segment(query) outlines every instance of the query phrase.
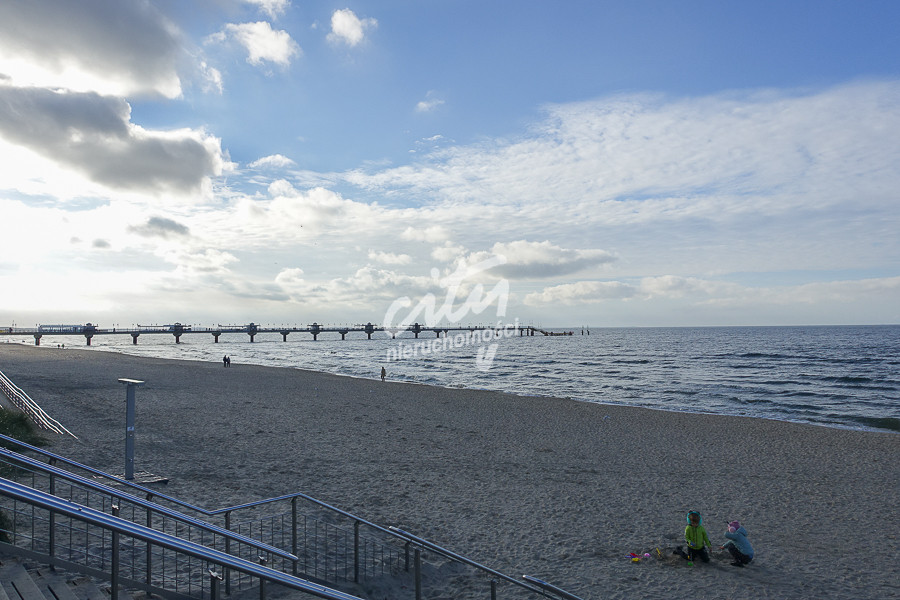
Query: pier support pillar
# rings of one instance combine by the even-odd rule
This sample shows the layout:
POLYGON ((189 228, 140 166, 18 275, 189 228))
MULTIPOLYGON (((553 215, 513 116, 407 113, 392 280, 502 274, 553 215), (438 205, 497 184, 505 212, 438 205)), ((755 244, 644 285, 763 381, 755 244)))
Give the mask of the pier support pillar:
POLYGON ((289 332, 283 331, 280 332, 283 337, 283 341, 285 342, 287 341, 287 337, 289 332))
POLYGON ((369 339, 370 341, 372 333, 368 332, 367 333, 367 339, 369 339))
POLYGON ((250 338, 250 342, 252 343, 256 340, 254 340, 255 336, 255 333, 251 333, 249 334, 250 338))
POLYGON ((219 336, 222 334, 218 333, 212 333, 212 334, 214 338, 214 343, 219 343, 219 336))
POLYGON ((42 334, 34 334, 35 344, 36 346, 40 346, 40 340, 42 336, 42 334))
POLYGON ((136 333, 132 333, 131 335, 133 339, 133 345, 137 345, 138 341, 138 338, 140 334, 136 333))
POLYGON ((345 337, 347 333, 347 331, 343 331, 339 332, 341 336, 342 341, 345 340, 345 337))
POLYGON ((93 335, 91 335, 85 334, 86 341, 86 345, 89 346, 91 346, 91 342, 93 335))
POLYGON ((180 343, 180 339, 181 335, 179 334, 174 334, 175 339, 175 343, 178 344, 180 343))
POLYGON ((315 333, 312 333, 314 340, 315 341, 317 341, 317 335, 319 334, 315 333))

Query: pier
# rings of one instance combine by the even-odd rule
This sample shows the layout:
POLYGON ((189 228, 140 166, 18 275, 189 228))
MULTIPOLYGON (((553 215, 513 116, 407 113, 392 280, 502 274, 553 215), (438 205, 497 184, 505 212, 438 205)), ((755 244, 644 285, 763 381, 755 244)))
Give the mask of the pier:
MULTIPOLYGON (((370 340, 375 332, 386 332, 394 339, 399 333, 412 332, 417 340, 420 333, 433 332, 439 339, 442 333, 446 338, 452 332, 469 332, 491 330, 497 327, 480 325, 463 327, 439 326, 428 326, 417 323, 406 327, 394 327, 388 328, 370 323, 351 326, 324 326, 315 322, 305 326, 262 326, 251 322, 246 325, 219 325, 214 327, 186 325, 177 322, 169 325, 136 325, 124 328, 102 328, 98 325, 90 323, 83 325, 38 325, 32 328, 11 326, 0 327, 0 335, 5 336, 21 335, 33 337, 38 347, 44 335, 60 336, 65 335, 83 336, 90 347, 93 337, 101 335, 130 335, 136 346, 141 335, 154 335, 163 334, 172 335, 176 343, 180 343, 183 335, 202 334, 212 335, 217 344, 222 334, 244 333, 249 336, 250 342, 254 342, 257 335, 268 333, 279 333, 285 343, 291 333, 303 333, 311 335, 315 342, 322 333, 338 333, 343 341, 349 333, 364 333, 370 340)), ((536 332, 546 335, 571 335, 571 333, 559 334, 529 325, 520 325, 516 322, 513 330, 518 332, 519 336, 534 336, 536 332)), ((513 324, 509 324, 505 328, 513 328, 513 324)))

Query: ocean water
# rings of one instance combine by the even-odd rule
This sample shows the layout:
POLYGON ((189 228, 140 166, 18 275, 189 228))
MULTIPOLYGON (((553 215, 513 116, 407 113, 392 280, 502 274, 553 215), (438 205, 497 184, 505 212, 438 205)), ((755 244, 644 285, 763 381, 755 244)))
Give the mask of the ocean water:
MULTIPOLYGON (((314 370, 376 380, 383 365, 390 380, 439 386, 494 390, 520 395, 566 397, 588 402, 640 406, 666 410, 747 416, 847 428, 900 432, 900 326, 788 327, 616 328, 576 329, 574 336, 504 336, 488 341, 453 336, 437 339, 432 332, 423 332, 417 341, 410 332, 394 339, 377 332, 370 341, 361 333, 350 333, 344 341, 335 333, 322 333, 316 342, 308 333, 291 333, 285 343, 279 334, 259 334, 252 344, 246 334, 223 334, 217 344, 208 333, 185 334, 178 345, 170 334, 142 335, 134 346, 129 335, 100 335, 93 338, 91 349, 162 358, 219 361, 227 353, 235 366, 242 363, 314 370)), ((44 336, 42 347, 87 348, 81 336, 44 336)), ((133 376, 122 372, 115 377, 133 376)))

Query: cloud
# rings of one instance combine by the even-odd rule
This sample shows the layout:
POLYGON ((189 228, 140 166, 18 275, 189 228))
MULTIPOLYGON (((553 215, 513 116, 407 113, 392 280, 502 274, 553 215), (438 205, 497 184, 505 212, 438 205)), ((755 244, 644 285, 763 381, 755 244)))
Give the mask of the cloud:
POLYGON ((637 291, 635 287, 626 283, 615 281, 579 281, 579 282, 563 284, 548 287, 541 291, 526 295, 523 301, 525 305, 537 307, 564 305, 568 306, 595 303, 607 300, 621 300, 633 297, 637 291))
POLYGON ((172 192, 184 194, 197 191, 207 177, 221 173, 224 163, 219 140, 197 130, 151 131, 130 123, 130 107, 125 101, 92 93, 69 93, 37 88, 16 88, 0 85, 0 136, 13 143, 27 148, 60 164, 84 174, 92 180, 112 188, 145 191, 152 193, 172 192))
POLYGON ((174 237, 180 237, 189 236, 190 232, 189 228, 170 219, 162 217, 150 217, 147 222, 141 225, 128 227, 129 231, 145 237, 157 237, 165 239, 170 239, 174 237))
POLYGON ((275 19, 279 16, 284 14, 290 5, 290 0, 243 0, 248 4, 256 6, 271 18, 275 19))
POLYGON ((505 263, 490 269, 491 274, 510 279, 528 279, 566 276, 583 270, 605 265, 614 262, 617 258, 612 254, 602 250, 574 250, 562 248, 548 241, 538 242, 530 242, 523 240, 495 243, 489 252, 474 253, 465 259, 470 264, 478 263, 493 256, 505 256, 505 263))
POLYGON ((303 278, 303 270, 295 268, 282 270, 274 280, 294 302, 301 302, 306 306, 327 308, 338 305, 345 310, 364 310, 368 314, 374 314, 373 319, 380 319, 389 304, 397 298, 413 292, 425 293, 441 291, 433 277, 417 276, 366 266, 345 277, 339 277, 323 281, 309 281, 303 278))
POLYGON ((426 95, 425 99, 417 103, 415 108, 416 112, 425 113, 432 112, 445 103, 444 100, 437 97, 435 92, 429 91, 426 95))
POLYGON ((425 241, 437 243, 445 241, 448 237, 449 233, 446 228, 440 225, 432 225, 425 227, 418 227, 408 226, 401 234, 401 238, 405 240, 418 241, 425 241))
POLYGON ((247 165, 252 168, 286 168, 295 165, 294 161, 280 154, 274 154, 259 159, 247 165))
POLYGON ((293 57, 302 55, 302 50, 286 31, 280 30, 273 30, 270 24, 264 21, 250 23, 236 24, 227 24, 222 32, 209 36, 208 42, 224 42, 228 39, 235 39, 248 53, 247 62, 255 66, 260 66, 265 61, 284 67, 288 67, 293 57))
POLYGON ((63 2, 51 0, 30 0, 26 2, 0 2, 0 71, 17 87, 60 87, 79 92, 97 92, 104 95, 132 96, 137 95, 159 95, 174 99, 181 94, 181 79, 176 68, 185 56, 180 31, 148 2, 109 0, 82 0, 78 2, 63 2))
POLYGON ((365 36, 365 30, 377 27, 377 20, 373 18, 359 19, 353 11, 349 9, 343 9, 334 11, 331 20, 331 32, 327 35, 327 39, 331 42, 336 43, 342 43, 352 47, 356 46, 362 42, 365 36))
POLYGON ((389 252, 370 250, 368 252, 368 258, 373 261, 391 265, 402 265, 409 264, 413 259, 407 254, 397 254, 389 252))

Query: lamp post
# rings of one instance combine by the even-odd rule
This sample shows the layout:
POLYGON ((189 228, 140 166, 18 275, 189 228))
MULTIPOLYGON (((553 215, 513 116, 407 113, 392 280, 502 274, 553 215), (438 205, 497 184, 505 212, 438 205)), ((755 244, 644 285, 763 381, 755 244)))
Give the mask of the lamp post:
POLYGON ((125 442, 126 446, 125 451, 125 480, 130 481, 134 480, 134 447, 135 425, 135 388, 145 383, 144 381, 124 378, 119 378, 118 382, 126 384, 126 435, 125 442))

